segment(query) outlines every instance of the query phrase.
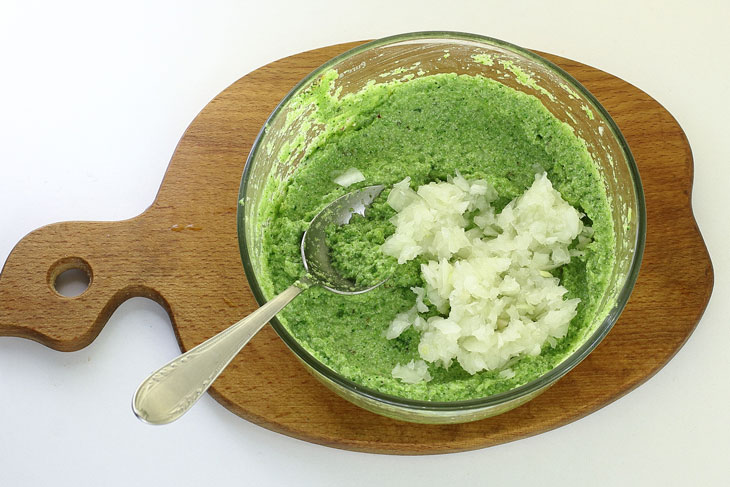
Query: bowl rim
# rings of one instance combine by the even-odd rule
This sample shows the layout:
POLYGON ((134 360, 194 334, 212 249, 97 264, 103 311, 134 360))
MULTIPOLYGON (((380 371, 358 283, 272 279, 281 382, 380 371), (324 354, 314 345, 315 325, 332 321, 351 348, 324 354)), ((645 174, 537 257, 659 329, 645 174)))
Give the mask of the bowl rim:
POLYGON ((526 57, 554 72, 587 99, 600 114, 618 143, 627 163, 633 186, 638 211, 636 216, 637 228, 634 250, 625 281, 616 298, 616 303, 593 333, 574 351, 551 370, 527 383, 503 392, 475 399, 452 401, 433 401, 410 399, 384 393, 368 388, 346 378, 322 363, 306 350, 288 331, 276 317, 270 320, 272 327, 292 352, 309 367, 328 380, 367 399, 393 407, 415 411, 443 412, 472 411, 498 406, 528 395, 551 385, 569 372, 591 353, 609 332, 625 307, 638 277, 644 249, 646 234, 646 212, 644 195, 638 168, 628 145, 616 123, 599 101, 579 82, 564 70, 550 61, 526 49, 502 40, 477 34, 454 31, 418 31, 389 36, 363 43, 329 60, 311 72, 296 84, 278 104, 269 116, 255 139, 245 163, 238 196, 237 215, 237 232, 242 263, 248 283, 257 302, 261 306, 267 302, 248 257, 248 243, 245 230, 243 201, 245 197, 249 179, 251 163, 262 146, 261 142, 270 124, 291 98, 318 76, 343 60, 370 49, 406 41, 423 40, 461 40, 500 47, 526 57))

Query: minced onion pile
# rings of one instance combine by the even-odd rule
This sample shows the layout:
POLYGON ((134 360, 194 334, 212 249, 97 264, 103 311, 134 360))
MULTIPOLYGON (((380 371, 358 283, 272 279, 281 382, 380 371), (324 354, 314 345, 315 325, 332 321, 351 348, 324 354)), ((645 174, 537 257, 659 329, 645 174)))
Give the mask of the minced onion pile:
POLYGON ((419 256, 427 259, 420 269, 426 288, 414 287, 415 305, 408 311, 397 315, 386 331, 386 339, 394 339, 411 326, 421 332, 418 350, 421 359, 398 365, 392 371, 392 376, 410 384, 431 380, 426 361, 448 368, 455 359, 469 374, 503 368, 499 374, 508 378, 513 372, 505 367, 512 358, 523 355, 538 356, 546 342, 552 346, 566 334, 570 322, 575 315, 579 299, 563 299, 568 290, 549 271, 570 262, 572 256, 579 255, 590 240, 592 229, 583 225, 580 213, 562 198, 552 185, 545 173, 537 174, 531 187, 497 214, 491 204, 498 196, 494 188, 484 180, 470 181, 458 174, 446 182, 435 182, 420 186, 416 191, 410 188, 410 177, 395 184, 386 201, 397 213, 391 220, 397 229, 381 247, 382 253, 397 258, 400 265, 419 256), (420 315, 429 312, 429 304, 438 310, 439 315, 426 318, 420 315))

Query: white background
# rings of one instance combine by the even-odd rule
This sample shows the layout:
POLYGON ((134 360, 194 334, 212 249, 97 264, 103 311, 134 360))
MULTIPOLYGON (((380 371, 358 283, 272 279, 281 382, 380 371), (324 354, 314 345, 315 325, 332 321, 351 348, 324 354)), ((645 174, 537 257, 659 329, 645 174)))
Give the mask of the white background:
POLYGON ((179 353, 167 315, 157 304, 138 298, 123 304, 91 346, 74 353, 60 353, 23 339, 0 338, 0 486, 74 485, 460 485, 522 485, 536 481, 543 485, 727 485, 730 430, 729 278, 730 139, 728 132, 730 77, 730 8, 726 1, 496 2, 371 1, 365 2, 283 1, 213 1, 39 2, 3 0, 0 9, 0 264, 24 234, 46 223, 67 220, 119 220, 141 213, 153 200, 178 139, 197 113, 219 92, 246 73, 279 58, 321 46, 418 30, 459 30, 483 34, 582 61, 623 78, 652 95, 676 117, 690 139, 695 161, 694 210, 714 263, 716 279, 713 298, 695 333, 667 366, 634 392, 580 421, 539 436, 479 451, 428 457, 402 457, 354 453, 317 446, 276 434, 240 419, 206 396, 188 415, 168 427, 148 427, 134 418, 129 405, 135 388, 147 373, 179 353))

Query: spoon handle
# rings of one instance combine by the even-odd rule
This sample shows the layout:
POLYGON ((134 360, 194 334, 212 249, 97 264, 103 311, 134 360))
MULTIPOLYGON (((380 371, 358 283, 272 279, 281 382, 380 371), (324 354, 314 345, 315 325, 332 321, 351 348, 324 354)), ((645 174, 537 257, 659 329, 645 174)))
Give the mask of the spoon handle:
POLYGON ((138 388, 133 400, 133 409, 138 418, 150 424, 166 424, 179 418, 200 398, 225 368, 255 334, 273 317, 307 287, 300 282, 291 286, 257 310, 228 328, 176 358, 149 376, 138 388))

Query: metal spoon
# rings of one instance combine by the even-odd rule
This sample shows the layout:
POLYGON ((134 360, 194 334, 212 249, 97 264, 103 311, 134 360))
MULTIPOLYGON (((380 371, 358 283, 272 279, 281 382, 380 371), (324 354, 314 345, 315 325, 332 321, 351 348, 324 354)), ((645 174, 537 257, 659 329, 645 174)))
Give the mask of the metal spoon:
POLYGON ((378 185, 363 188, 344 195, 333 202, 316 215, 305 232, 301 244, 301 255, 307 274, 256 311, 218 334, 181 355, 156 371, 139 386, 133 400, 133 409, 138 418, 150 424, 166 424, 179 418, 201 397, 230 362, 262 327, 301 292, 318 285, 338 294, 360 294, 378 287, 382 282, 370 287, 360 287, 354 282, 340 275, 332 266, 326 241, 325 229, 332 224, 347 225, 354 213, 364 215, 365 210, 385 187, 378 185))

